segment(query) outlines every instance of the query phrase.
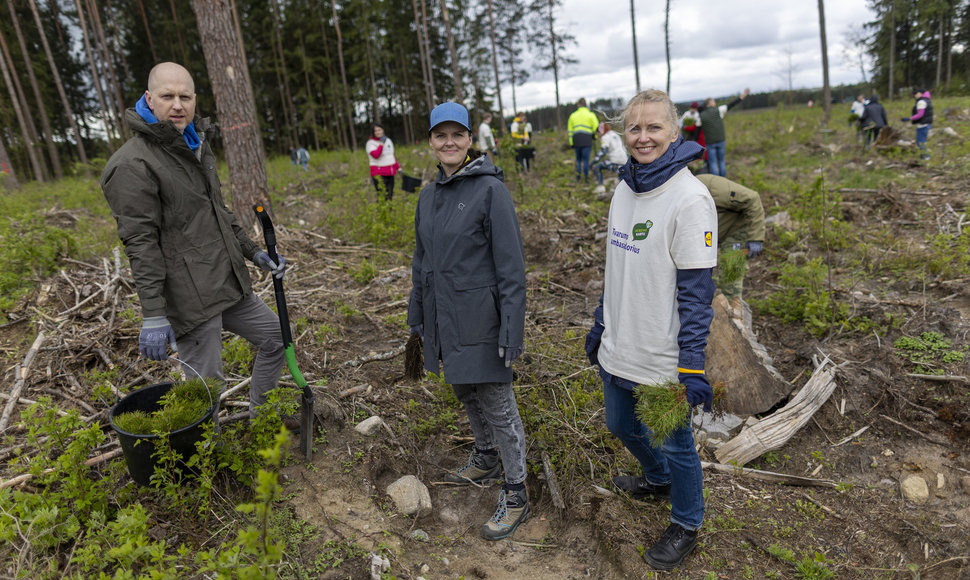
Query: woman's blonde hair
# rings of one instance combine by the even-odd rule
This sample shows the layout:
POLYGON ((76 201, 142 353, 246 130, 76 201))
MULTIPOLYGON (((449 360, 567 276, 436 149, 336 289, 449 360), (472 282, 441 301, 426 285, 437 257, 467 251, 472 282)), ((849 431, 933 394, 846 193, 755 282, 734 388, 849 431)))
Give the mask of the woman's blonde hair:
POLYGON ((662 91, 654 89, 649 89, 639 93, 630 100, 618 118, 612 120, 614 127, 619 127, 624 133, 628 126, 637 121, 636 112, 639 107, 647 103, 659 103, 663 105, 665 110, 665 119, 667 127, 672 134, 676 134, 678 127, 678 118, 676 106, 666 93, 662 91))

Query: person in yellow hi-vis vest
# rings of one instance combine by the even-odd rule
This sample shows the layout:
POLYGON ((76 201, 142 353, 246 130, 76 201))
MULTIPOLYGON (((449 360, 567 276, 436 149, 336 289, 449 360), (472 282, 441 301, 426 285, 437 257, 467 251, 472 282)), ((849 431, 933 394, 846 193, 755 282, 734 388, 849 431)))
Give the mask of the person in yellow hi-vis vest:
POLYGON ((576 156, 576 173, 575 178, 578 183, 581 173, 584 181, 588 183, 588 177, 590 166, 590 157, 595 133, 599 125, 599 121, 595 114, 587 108, 587 103, 584 97, 577 102, 577 108, 570 116, 568 120, 568 133, 570 146, 574 148, 576 156))

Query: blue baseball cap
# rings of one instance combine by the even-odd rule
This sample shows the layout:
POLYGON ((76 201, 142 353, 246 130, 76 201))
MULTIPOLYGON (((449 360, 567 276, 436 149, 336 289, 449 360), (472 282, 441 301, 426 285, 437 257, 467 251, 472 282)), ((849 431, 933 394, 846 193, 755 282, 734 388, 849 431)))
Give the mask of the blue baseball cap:
POLYGON ((453 102, 445 102, 435 107, 431 112, 430 117, 429 134, 438 125, 444 122, 454 122, 459 124, 471 131, 469 118, 469 114, 466 108, 460 104, 453 102))

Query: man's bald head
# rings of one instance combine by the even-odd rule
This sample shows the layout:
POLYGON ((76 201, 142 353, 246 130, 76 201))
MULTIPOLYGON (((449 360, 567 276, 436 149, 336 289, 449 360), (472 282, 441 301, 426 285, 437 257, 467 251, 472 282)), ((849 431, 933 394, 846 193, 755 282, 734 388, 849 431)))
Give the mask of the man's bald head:
POLYGON ((194 82, 190 72, 183 66, 173 62, 164 62, 158 64, 151 69, 148 78, 148 91, 152 92, 158 87, 160 83, 173 78, 187 82, 194 94, 194 82))
POLYGON ((179 131, 183 132, 188 125, 192 123, 195 113, 196 100, 194 82, 189 71, 182 66, 171 62, 157 64, 150 72, 148 82, 148 89, 145 94, 146 102, 159 122, 171 121, 179 131))

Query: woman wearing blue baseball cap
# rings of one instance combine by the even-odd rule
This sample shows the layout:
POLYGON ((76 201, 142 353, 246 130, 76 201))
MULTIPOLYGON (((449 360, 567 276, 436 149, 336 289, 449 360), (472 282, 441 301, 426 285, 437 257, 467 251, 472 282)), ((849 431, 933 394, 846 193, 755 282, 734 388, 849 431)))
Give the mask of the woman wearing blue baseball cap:
POLYGON ((447 102, 436 106, 430 114, 429 143, 439 163, 437 178, 421 191, 415 215, 416 246, 412 263, 412 281, 408 317, 410 330, 423 338, 425 369, 436 374, 442 371, 465 408, 476 443, 466 464, 444 477, 449 482, 484 485, 498 481, 504 467, 505 479, 495 514, 481 528, 483 538, 495 541, 510 535, 531 513, 526 487, 526 454, 525 435, 512 387, 512 363, 523 353, 526 292, 524 256, 518 221, 509 191, 503 181, 503 173, 487 158, 472 149, 473 139, 468 111, 459 103, 447 102))

